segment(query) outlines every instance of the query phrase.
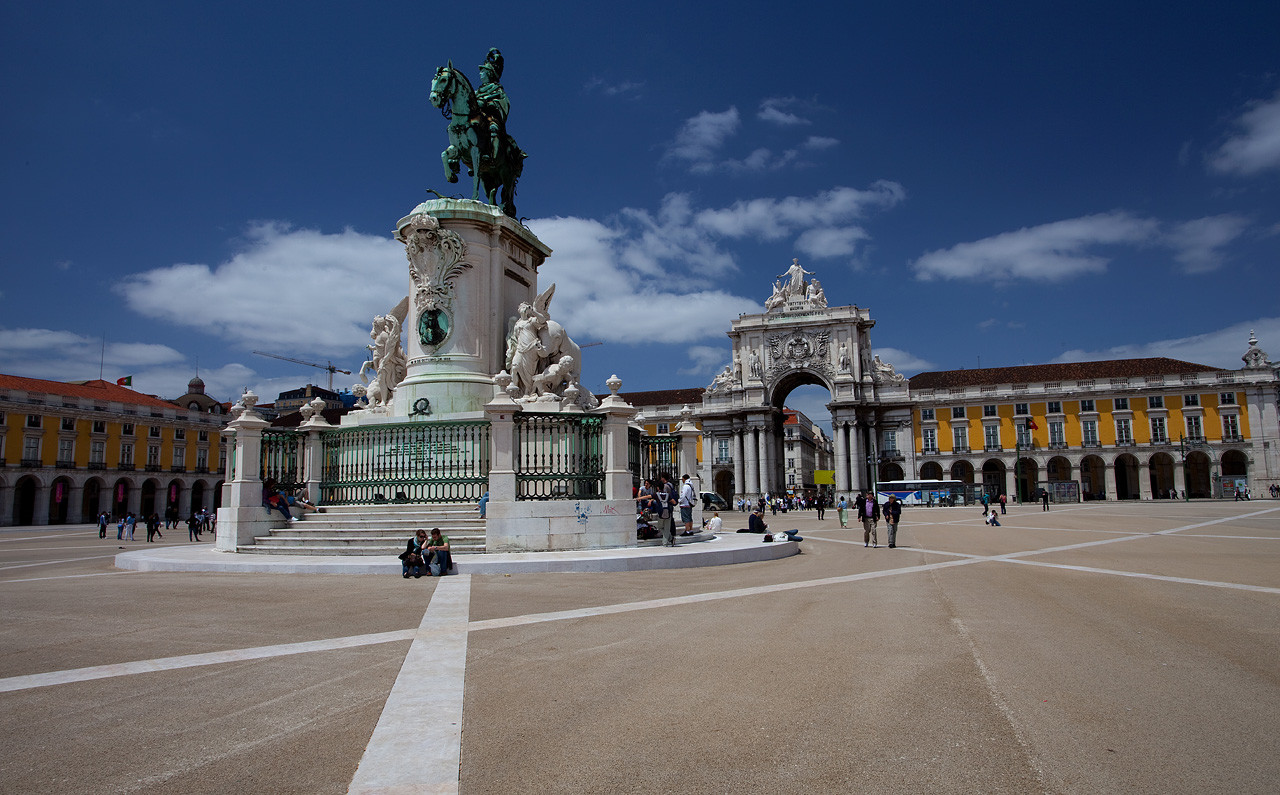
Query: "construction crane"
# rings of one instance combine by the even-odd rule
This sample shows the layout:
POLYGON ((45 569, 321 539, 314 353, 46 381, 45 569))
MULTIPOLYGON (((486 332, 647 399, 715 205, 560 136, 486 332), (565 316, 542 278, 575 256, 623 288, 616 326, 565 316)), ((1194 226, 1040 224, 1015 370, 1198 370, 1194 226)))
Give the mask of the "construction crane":
POLYGON ((335 373, 342 373, 347 375, 351 375, 351 371, 342 369, 337 367, 330 362, 323 364, 314 363, 291 357, 254 350, 252 353, 263 356, 282 360, 326 370, 329 375, 328 387, 329 391, 333 391, 333 377, 335 373))

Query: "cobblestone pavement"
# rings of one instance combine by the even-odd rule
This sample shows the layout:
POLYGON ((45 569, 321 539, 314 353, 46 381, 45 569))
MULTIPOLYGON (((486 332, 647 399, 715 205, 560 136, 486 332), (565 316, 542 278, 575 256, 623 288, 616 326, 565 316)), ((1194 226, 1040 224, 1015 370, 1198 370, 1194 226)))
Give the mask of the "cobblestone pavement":
MULTIPOLYGON (((1280 769, 1280 502, 1254 501, 1010 507, 1002 528, 986 527, 975 508, 906 509, 896 549, 863 547, 861 531, 806 513, 765 517, 774 528, 800 529, 805 554, 781 560, 721 567, 606 574, 471 575, 406 581, 397 576, 137 573, 112 568, 119 547, 138 548, 84 526, 0 529, 0 791, 11 792, 652 792, 1274 792, 1280 769)), ((187 544, 176 530, 159 543, 187 544)))

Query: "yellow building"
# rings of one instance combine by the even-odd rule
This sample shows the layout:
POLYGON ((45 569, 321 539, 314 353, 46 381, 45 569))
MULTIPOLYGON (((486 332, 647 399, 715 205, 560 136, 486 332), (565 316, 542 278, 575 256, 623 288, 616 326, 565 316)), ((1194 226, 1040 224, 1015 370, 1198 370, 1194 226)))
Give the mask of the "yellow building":
MULTIPOLYGON (((906 466, 920 479, 956 480, 980 486, 993 497, 1001 493, 1028 501, 1045 488, 1055 500, 1096 499, 1140 499, 1221 496, 1247 484, 1256 495, 1277 482, 1280 472, 1276 454, 1276 371, 1252 339, 1245 369, 1228 370, 1165 358, 1152 358, 921 373, 911 378, 913 449, 906 466)), ((880 472, 882 480, 898 480, 904 472, 880 472)))
POLYGON ((186 518, 194 509, 218 507, 225 462, 220 432, 226 420, 222 405, 203 395, 204 382, 192 379, 187 396, 171 402, 104 381, 60 382, 0 374, 0 524, 51 524, 92 522, 98 513, 164 516, 169 508, 186 518))

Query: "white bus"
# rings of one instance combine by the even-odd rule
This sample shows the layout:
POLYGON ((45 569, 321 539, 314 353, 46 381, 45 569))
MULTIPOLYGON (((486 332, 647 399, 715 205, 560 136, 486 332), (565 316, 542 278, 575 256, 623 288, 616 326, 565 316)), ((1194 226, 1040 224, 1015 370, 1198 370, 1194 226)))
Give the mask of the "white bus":
POLYGON ((931 505, 940 506, 966 503, 967 484, 958 480, 904 480, 902 481, 881 481, 877 483, 877 500, 883 504, 891 494, 907 505, 931 505))

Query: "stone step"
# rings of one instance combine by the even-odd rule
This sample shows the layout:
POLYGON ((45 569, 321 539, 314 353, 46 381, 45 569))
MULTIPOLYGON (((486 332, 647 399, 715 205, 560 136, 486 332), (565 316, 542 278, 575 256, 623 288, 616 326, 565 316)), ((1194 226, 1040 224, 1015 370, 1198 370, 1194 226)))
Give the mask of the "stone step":
MULTIPOLYGON (((275 555, 353 556, 397 556, 403 549, 403 544, 394 547, 328 546, 317 545, 294 547, 277 546, 269 544, 255 544, 253 545, 242 545, 237 548, 237 552, 241 553, 275 555)), ((477 554, 485 552, 483 548, 471 549, 460 546, 455 548, 451 543, 451 551, 454 555, 477 554)))
MULTIPOLYGON (((403 533, 381 528, 316 528, 298 527, 295 523, 292 527, 272 530, 269 537, 276 538, 341 538, 364 539, 378 538, 390 540, 397 539, 404 544, 412 534, 411 530, 403 533)), ((463 538, 485 538, 484 528, 477 529, 456 529, 448 531, 442 530, 442 534, 452 539, 463 538)))
MULTIPOLYGON (((310 546, 321 545, 355 547, 360 546, 373 546, 403 550, 407 540, 397 537, 380 536, 374 537, 355 537, 333 536, 305 537, 282 537, 274 536, 255 539, 257 544, 268 544, 276 546, 310 546)), ((483 547, 486 539, 482 536, 466 537, 450 536, 450 547, 465 545, 473 547, 483 547)))
POLYGON ((305 517, 299 517, 295 524, 310 527, 350 527, 425 528, 441 527, 442 531, 447 527, 471 527, 483 530, 486 525, 485 520, 476 518, 422 517, 337 516, 319 515, 312 515, 305 517))

